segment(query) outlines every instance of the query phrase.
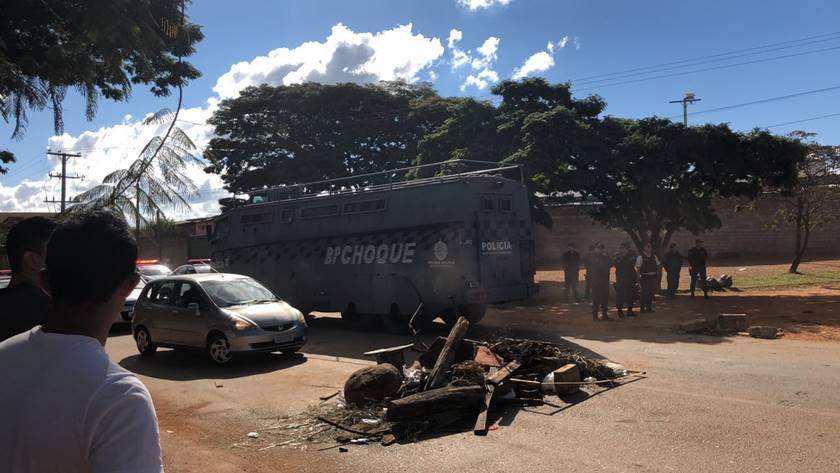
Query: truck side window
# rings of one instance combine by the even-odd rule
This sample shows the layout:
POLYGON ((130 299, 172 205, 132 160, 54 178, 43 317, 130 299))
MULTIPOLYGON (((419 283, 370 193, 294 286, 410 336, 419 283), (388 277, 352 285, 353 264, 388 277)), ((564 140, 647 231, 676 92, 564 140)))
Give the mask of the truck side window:
POLYGON ((490 197, 482 197, 481 199, 480 210, 483 211, 493 211, 494 207, 494 202, 492 198, 490 197))
POLYGON ((282 223, 290 223, 293 221, 295 212, 294 209, 282 209, 281 211, 281 215, 280 219, 282 223))
POLYGON ((511 200, 509 199, 500 199, 499 202, 499 210, 502 211, 507 212, 511 210, 511 200))

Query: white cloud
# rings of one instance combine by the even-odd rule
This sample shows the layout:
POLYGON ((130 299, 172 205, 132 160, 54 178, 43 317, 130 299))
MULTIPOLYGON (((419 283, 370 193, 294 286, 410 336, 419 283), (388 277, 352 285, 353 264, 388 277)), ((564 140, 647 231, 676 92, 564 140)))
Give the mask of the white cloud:
MULTIPOLYGON (((513 79, 518 80, 528 76, 534 73, 543 72, 549 69, 555 65, 554 54, 559 50, 565 48, 569 41, 569 36, 565 36, 557 41, 548 41, 545 51, 538 52, 528 57, 522 65, 514 70, 512 74, 513 79)), ((574 41, 577 50, 579 48, 579 40, 575 36, 574 41)))
POLYGON ((495 5, 500 5, 505 6, 509 4, 512 0, 457 0, 458 4, 469 9, 469 10, 474 11, 480 9, 489 8, 495 5))
POLYGON ((565 36, 559 40, 555 42, 549 41, 546 47, 546 51, 551 54, 555 54, 554 53, 556 49, 563 49, 569 41, 569 36, 565 36))
POLYGON ((447 44, 448 48, 453 49, 456 43, 462 39, 463 35, 462 31, 455 29, 451 29, 448 37, 447 44))
MULTIPOLYGON (((313 81, 329 84, 339 82, 375 82, 381 80, 403 79, 410 82, 418 81, 422 71, 427 71, 430 79, 435 80, 437 76, 431 68, 445 51, 439 38, 428 38, 412 31, 412 23, 373 33, 356 33, 340 23, 332 28, 328 37, 323 41, 306 42, 294 48, 280 48, 248 61, 237 63, 218 79, 213 90, 218 95, 208 98, 206 106, 182 110, 178 125, 197 145, 200 153, 212 137, 213 128, 205 123, 222 99, 234 97, 246 86, 261 84, 279 85, 313 81)), ((138 155, 143 146, 154 136, 161 134, 165 125, 144 125, 141 120, 126 114, 119 124, 85 132, 75 136, 67 134, 50 138, 48 147, 69 152, 80 152, 84 157, 71 160, 70 172, 86 175, 84 181, 70 181, 68 194, 72 196, 99 184, 107 173, 127 167, 138 155)), ((57 192, 52 192, 58 181, 46 179, 24 180, 13 186, 0 185, 0 211, 18 210, 45 211, 54 210, 53 206, 43 202, 45 192, 56 196, 57 192)), ((193 202, 193 208, 189 215, 169 215, 177 219, 218 213, 217 199, 228 195, 219 176, 205 173, 200 165, 193 165, 186 172, 200 189, 201 196, 193 202)), ((61 170, 58 158, 51 158, 49 165, 53 171, 61 170)), ((457 42, 459 32, 450 38, 457 42)))
POLYGON ((436 72, 434 71, 429 71, 428 75, 429 79, 431 82, 435 82, 438 78, 438 76, 436 72))
POLYGON ((552 55, 545 51, 541 51, 532 55, 524 62, 522 66, 514 70, 512 78, 516 80, 521 79, 535 72, 542 72, 554 66, 555 63, 552 55))
POLYGON ((500 42, 500 38, 493 36, 488 37, 475 51, 474 53, 470 50, 464 51, 458 48, 457 44, 462 38, 461 32, 453 29, 450 33, 450 40, 453 38, 452 32, 457 32, 455 41, 450 41, 450 49, 452 54, 450 61, 451 67, 453 72, 463 66, 469 64, 471 69, 479 72, 469 74, 465 79, 460 88, 463 91, 472 86, 480 90, 485 89, 491 83, 499 82, 498 73, 492 69, 494 64, 498 58, 497 54, 500 42))
POLYGON ((361 83, 400 79, 410 82, 416 81, 420 72, 429 67, 443 54, 444 49, 440 40, 413 33, 411 23, 376 33, 357 33, 340 23, 332 27, 331 32, 324 42, 306 42, 294 48, 279 48, 271 51, 265 56, 260 56, 248 62, 241 62, 232 66, 229 71, 218 79, 214 91, 222 98, 234 97, 245 87, 258 84, 283 85, 306 82, 317 82, 328 84, 343 82, 361 83))
POLYGON ((493 70, 489 69, 484 69, 474 75, 468 75, 464 82, 461 86, 461 90, 464 91, 468 86, 472 86, 480 90, 487 88, 492 83, 498 82, 499 80, 498 74, 493 70))

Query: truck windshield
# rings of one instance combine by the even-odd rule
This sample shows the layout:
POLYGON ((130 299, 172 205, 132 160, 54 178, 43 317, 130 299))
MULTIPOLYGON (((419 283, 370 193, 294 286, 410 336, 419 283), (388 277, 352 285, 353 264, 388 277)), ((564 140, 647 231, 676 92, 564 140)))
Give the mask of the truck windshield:
POLYGON ((238 305, 253 304, 265 302, 273 302, 278 300, 271 291, 252 279, 246 279, 204 281, 200 283, 214 303, 220 307, 228 307, 238 305))

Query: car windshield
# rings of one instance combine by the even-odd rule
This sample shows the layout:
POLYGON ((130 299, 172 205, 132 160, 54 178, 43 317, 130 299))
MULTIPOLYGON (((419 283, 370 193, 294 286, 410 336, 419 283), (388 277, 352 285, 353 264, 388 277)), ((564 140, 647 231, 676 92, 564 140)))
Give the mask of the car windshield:
POLYGON ((236 305, 252 304, 264 302, 272 302, 278 300, 272 292, 254 280, 249 278, 244 278, 240 279, 233 279, 204 281, 200 283, 214 303, 220 307, 228 307, 236 305))
POLYGON ((165 276, 170 274, 171 270, 167 267, 163 265, 143 265, 138 267, 139 272, 143 275, 148 276, 165 276))

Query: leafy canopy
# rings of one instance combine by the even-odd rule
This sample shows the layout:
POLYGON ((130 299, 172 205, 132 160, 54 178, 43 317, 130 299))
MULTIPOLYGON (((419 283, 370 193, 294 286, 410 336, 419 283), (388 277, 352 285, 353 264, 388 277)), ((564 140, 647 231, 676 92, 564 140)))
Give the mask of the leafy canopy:
POLYGON ((0 114, 6 122, 14 121, 13 137, 19 138, 25 130, 28 110, 42 110, 49 108, 53 111, 55 132, 62 132, 62 102, 68 89, 73 88, 80 92, 86 100, 86 118, 93 119, 99 96, 116 101, 127 101, 134 84, 148 84, 156 96, 168 96, 173 88, 199 77, 200 73, 189 63, 180 59, 194 53, 194 45, 204 37, 199 26, 186 21, 183 10, 186 0, 86 0, 76 1, 54 0, 16 0, 3 3, 0 9, 0 114))
POLYGON ((264 186, 308 182, 407 166, 415 159, 418 141, 427 133, 435 129, 445 117, 448 101, 440 98, 427 84, 413 85, 399 81, 365 85, 351 84, 323 85, 315 83, 274 87, 266 85, 246 88, 237 98, 224 100, 209 121, 215 128, 216 138, 211 140, 204 156, 211 163, 205 170, 221 175, 228 189, 238 193, 264 186))

